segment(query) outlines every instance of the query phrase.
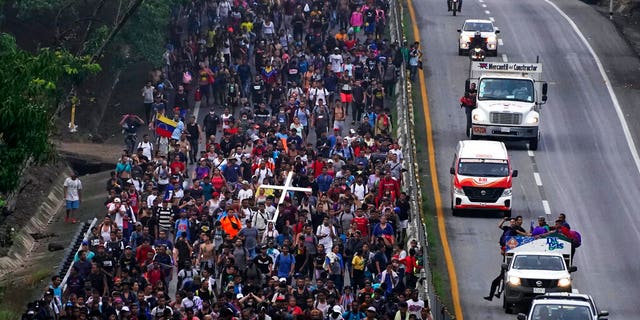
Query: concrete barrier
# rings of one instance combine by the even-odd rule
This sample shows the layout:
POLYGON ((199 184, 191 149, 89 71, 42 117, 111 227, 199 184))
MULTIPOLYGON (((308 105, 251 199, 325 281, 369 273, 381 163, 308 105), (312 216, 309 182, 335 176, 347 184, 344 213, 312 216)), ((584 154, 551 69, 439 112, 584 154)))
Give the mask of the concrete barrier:
POLYGON ((71 173, 71 169, 66 167, 52 183, 52 189, 38 208, 37 211, 27 224, 22 229, 16 230, 13 240, 13 244, 9 250, 7 255, 0 258, 0 278, 6 274, 21 267, 32 251, 36 242, 32 234, 43 233, 51 223, 59 211, 63 208, 64 202, 64 189, 63 185, 64 181, 71 173))

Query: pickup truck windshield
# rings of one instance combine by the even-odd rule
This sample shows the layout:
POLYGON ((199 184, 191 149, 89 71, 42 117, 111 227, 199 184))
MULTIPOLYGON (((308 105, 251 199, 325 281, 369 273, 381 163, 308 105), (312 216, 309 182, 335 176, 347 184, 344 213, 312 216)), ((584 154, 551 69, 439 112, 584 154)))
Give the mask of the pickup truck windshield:
POLYGON ((587 306, 564 305, 556 304, 539 304, 534 306, 531 313, 530 320, 564 319, 587 320, 591 320, 590 311, 587 306))
POLYGON ((504 177, 509 175, 509 168, 506 160, 477 159, 461 159, 458 164, 458 175, 481 177, 504 177))
POLYGON ((494 32, 492 24, 488 23, 474 22, 467 22, 469 23, 465 23, 463 30, 466 31, 471 31, 490 32, 494 32))
POLYGON ((533 82, 528 80, 518 79, 486 78, 480 81, 478 92, 477 96, 479 100, 508 100, 513 101, 534 102, 534 89, 533 82))
POLYGON ((524 255, 517 255, 513 264, 512 269, 525 270, 537 270, 560 271, 565 270, 564 263, 562 258, 557 256, 524 255))

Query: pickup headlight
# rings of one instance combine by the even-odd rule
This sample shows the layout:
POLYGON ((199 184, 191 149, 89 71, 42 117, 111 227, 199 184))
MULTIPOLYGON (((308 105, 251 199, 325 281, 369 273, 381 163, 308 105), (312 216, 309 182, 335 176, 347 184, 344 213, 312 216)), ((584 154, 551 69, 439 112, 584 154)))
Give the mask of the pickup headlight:
POLYGON ((568 278, 563 278, 558 280, 558 286, 561 287, 567 287, 571 285, 571 280, 568 278))
POLYGON ((502 196, 504 197, 511 196, 512 194, 512 188, 507 188, 503 191, 502 196))
POLYGON ((459 195, 464 195, 464 192, 462 188, 459 188, 454 186, 453 189, 454 194, 459 195))
POLYGON ((487 42, 490 43, 495 44, 497 40, 497 37, 495 36, 491 36, 487 37, 487 42))
POLYGON ((519 278, 520 277, 510 276, 508 280, 509 284, 513 286, 519 286, 521 283, 521 279, 519 278))

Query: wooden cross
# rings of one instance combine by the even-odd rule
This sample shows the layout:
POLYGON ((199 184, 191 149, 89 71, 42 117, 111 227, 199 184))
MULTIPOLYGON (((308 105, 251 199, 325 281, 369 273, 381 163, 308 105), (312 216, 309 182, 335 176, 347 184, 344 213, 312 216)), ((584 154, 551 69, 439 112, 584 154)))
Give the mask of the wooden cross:
POLYGON ((288 192, 292 191, 305 192, 312 192, 312 188, 305 188, 295 187, 291 185, 293 177, 293 171, 289 171, 287 177, 283 186, 269 185, 261 185, 260 188, 282 190, 278 203, 277 207, 271 222, 275 223, 279 215, 279 208, 282 203, 284 203, 285 198, 288 192))

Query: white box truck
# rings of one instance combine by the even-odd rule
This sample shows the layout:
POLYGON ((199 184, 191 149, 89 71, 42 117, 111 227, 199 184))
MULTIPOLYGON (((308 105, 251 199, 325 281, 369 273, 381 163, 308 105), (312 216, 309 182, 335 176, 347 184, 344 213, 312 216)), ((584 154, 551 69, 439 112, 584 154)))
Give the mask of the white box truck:
POLYGON ((483 62, 475 61, 470 64, 469 77, 465 84, 468 90, 473 82, 477 88, 476 108, 472 111, 469 138, 477 139, 495 138, 505 140, 522 140, 529 141, 529 150, 537 150, 540 134, 539 129, 541 105, 547 102, 547 83, 542 80, 542 63, 483 62))

